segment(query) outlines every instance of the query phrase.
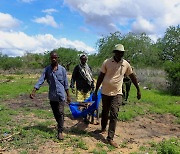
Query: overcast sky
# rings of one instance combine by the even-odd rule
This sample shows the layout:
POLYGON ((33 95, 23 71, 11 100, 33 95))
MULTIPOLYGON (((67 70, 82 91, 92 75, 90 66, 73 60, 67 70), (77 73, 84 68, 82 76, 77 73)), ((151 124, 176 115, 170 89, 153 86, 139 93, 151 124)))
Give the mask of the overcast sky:
POLYGON ((44 51, 49 51, 61 47, 68 47, 75 48, 78 50, 85 51, 90 54, 96 52, 95 45, 97 41, 102 35, 106 35, 112 32, 119 31, 123 34, 127 34, 129 32, 140 33, 144 32, 150 36, 154 40, 155 40, 163 35, 167 27, 172 26, 170 25, 177 26, 180 22, 180 0, 0 0, 0 52, 12 56, 22 56, 25 52, 38 53, 44 53, 44 51))

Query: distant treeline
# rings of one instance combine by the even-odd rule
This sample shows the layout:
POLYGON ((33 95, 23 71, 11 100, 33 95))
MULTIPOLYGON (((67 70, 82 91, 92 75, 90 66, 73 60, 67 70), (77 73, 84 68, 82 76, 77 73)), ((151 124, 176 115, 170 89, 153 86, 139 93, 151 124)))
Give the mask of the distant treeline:
MULTIPOLYGON (((180 25, 176 26, 171 26, 167 28, 165 33, 163 37, 154 42, 149 36, 144 33, 140 34, 136 34, 130 33, 123 35, 119 32, 111 33, 107 36, 103 36, 97 41, 96 46, 98 53, 94 54, 88 56, 88 62, 90 66, 94 69, 98 69, 101 65, 104 60, 112 56, 112 52, 114 45, 120 43, 124 45, 126 50, 125 53, 125 59, 129 59, 134 67, 139 68, 145 68, 149 67, 154 68, 161 68, 165 70, 170 84, 170 87, 174 93, 180 93, 180 25)), ((0 68, 4 70, 12 69, 27 68, 35 69, 39 68, 43 68, 49 64, 49 53, 52 51, 48 51, 42 54, 37 54, 27 53, 21 57, 9 57, 0 53, 0 68)), ((78 51, 75 49, 65 48, 59 47, 61 48, 55 49, 59 55, 60 62, 68 71, 72 71, 73 67, 79 62, 79 54, 85 51, 78 51)))

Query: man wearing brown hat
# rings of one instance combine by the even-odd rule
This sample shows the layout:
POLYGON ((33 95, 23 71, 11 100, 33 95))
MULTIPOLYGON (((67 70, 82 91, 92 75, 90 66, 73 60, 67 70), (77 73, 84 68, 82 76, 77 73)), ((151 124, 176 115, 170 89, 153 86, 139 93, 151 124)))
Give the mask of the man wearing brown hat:
POLYGON ((118 115, 120 105, 122 105, 122 98, 123 94, 122 91, 122 87, 124 75, 125 75, 129 76, 135 86, 137 90, 137 99, 141 98, 140 88, 139 88, 136 76, 133 73, 132 69, 130 65, 127 61, 123 59, 124 51, 125 53, 124 46, 121 44, 117 44, 113 50, 114 56, 110 58, 105 60, 102 65, 101 69, 96 85, 94 96, 97 96, 97 93, 99 88, 102 82, 102 110, 101 129, 101 133, 105 133, 108 121, 109 113, 110 111, 110 120, 109 124, 107 140, 109 144, 117 148, 118 144, 113 141, 118 115))

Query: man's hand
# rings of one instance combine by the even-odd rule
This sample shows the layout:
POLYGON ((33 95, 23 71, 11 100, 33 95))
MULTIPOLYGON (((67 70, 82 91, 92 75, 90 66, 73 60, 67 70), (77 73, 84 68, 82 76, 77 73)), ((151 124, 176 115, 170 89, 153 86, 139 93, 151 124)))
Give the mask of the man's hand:
POLYGON ((35 95, 34 93, 31 93, 30 96, 31 99, 34 99, 35 95))
POLYGON ((31 93, 30 96, 31 99, 34 99, 35 97, 36 89, 34 88, 31 93))
POLYGON ((72 101, 70 96, 67 96, 67 102, 68 104, 72 101))
POLYGON ((141 99, 141 92, 139 91, 137 91, 137 98, 138 100, 141 99))

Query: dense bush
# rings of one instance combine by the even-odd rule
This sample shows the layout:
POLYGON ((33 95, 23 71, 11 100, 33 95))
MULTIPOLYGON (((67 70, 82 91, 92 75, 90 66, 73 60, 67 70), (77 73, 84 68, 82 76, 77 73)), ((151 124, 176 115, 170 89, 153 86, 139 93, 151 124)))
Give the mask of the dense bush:
POLYGON ((180 26, 178 25, 177 27, 171 26, 168 28, 167 29, 163 38, 158 41, 159 47, 161 51, 161 57, 165 62, 165 70, 167 74, 167 79, 169 82, 169 89, 172 94, 179 95, 180 93, 180 26))
POLYGON ((172 94, 179 95, 180 95, 180 62, 166 62, 165 66, 165 70, 167 74, 167 78, 169 82, 169 90, 172 94))
POLYGON ((6 70, 20 68, 23 66, 23 62, 21 58, 19 57, 9 57, 5 55, 6 56, 2 56, 1 59, 0 68, 4 69, 2 70, 6 70))

